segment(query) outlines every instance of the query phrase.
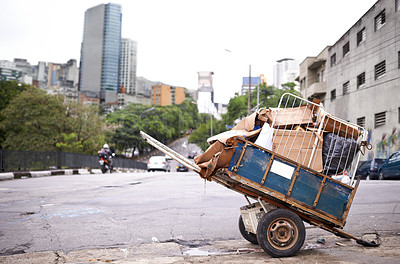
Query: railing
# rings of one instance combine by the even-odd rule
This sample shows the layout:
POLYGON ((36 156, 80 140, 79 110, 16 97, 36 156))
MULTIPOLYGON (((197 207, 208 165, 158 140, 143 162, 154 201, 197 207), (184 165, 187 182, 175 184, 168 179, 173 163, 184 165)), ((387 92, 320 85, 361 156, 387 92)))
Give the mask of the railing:
MULTIPOLYGON (((99 168, 98 160, 98 156, 63 152, 39 151, 22 151, 0 150, 0 172, 40 170, 84 168, 99 168)), ((114 158, 113 161, 114 168, 133 168, 146 170, 147 166, 145 163, 123 158, 114 158)))

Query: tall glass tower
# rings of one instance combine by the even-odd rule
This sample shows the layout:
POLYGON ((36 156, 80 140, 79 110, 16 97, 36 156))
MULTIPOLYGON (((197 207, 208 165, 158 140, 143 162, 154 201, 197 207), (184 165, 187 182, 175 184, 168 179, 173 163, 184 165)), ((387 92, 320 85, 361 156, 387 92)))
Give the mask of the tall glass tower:
POLYGON ((121 23, 122 19, 121 6, 117 4, 110 3, 98 5, 89 9, 85 12, 85 18, 83 38, 81 49, 80 82, 80 91, 90 97, 95 97, 100 98, 100 103, 115 103, 117 100, 117 94, 119 87, 119 66, 121 43, 121 23))

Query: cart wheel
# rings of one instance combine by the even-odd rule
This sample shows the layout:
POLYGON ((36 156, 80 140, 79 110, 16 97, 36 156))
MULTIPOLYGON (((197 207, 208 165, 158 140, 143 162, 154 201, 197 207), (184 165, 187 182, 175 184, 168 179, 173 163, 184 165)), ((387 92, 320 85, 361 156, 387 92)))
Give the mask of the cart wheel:
POLYGON ((274 257, 287 257, 295 255, 302 247, 305 239, 305 229, 304 224, 298 215, 286 209, 276 209, 265 214, 259 221, 257 229, 257 236, 258 242, 264 251, 274 257))
POLYGON ((253 244, 258 244, 257 237, 256 235, 245 230, 245 228, 242 217, 241 215, 239 218, 239 228, 240 232, 245 239, 249 242, 253 244))

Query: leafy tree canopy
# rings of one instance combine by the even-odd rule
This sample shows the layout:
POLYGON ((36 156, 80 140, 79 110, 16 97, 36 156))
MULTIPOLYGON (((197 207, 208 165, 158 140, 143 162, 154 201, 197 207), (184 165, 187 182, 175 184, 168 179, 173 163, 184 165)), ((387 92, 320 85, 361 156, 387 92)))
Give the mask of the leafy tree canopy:
POLYGON ((7 106, 0 113, 2 120, 0 124, 0 129, 5 132, 5 139, 2 146, 7 149, 16 150, 55 151, 57 150, 78 152, 90 154, 94 154, 101 145, 104 140, 104 126, 102 120, 98 115, 95 107, 76 104, 64 104, 62 97, 48 94, 44 91, 34 87, 28 87, 22 92, 13 98, 7 106))

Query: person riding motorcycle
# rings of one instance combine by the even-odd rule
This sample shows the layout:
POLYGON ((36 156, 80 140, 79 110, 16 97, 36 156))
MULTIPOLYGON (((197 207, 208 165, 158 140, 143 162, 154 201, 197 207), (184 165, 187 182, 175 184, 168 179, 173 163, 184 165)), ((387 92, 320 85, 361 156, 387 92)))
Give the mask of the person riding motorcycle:
POLYGON ((112 151, 110 149, 108 144, 104 144, 103 147, 99 153, 103 154, 103 157, 108 160, 107 161, 109 165, 110 172, 112 172, 113 166, 113 162, 112 157, 116 156, 114 155, 116 154, 112 151))

